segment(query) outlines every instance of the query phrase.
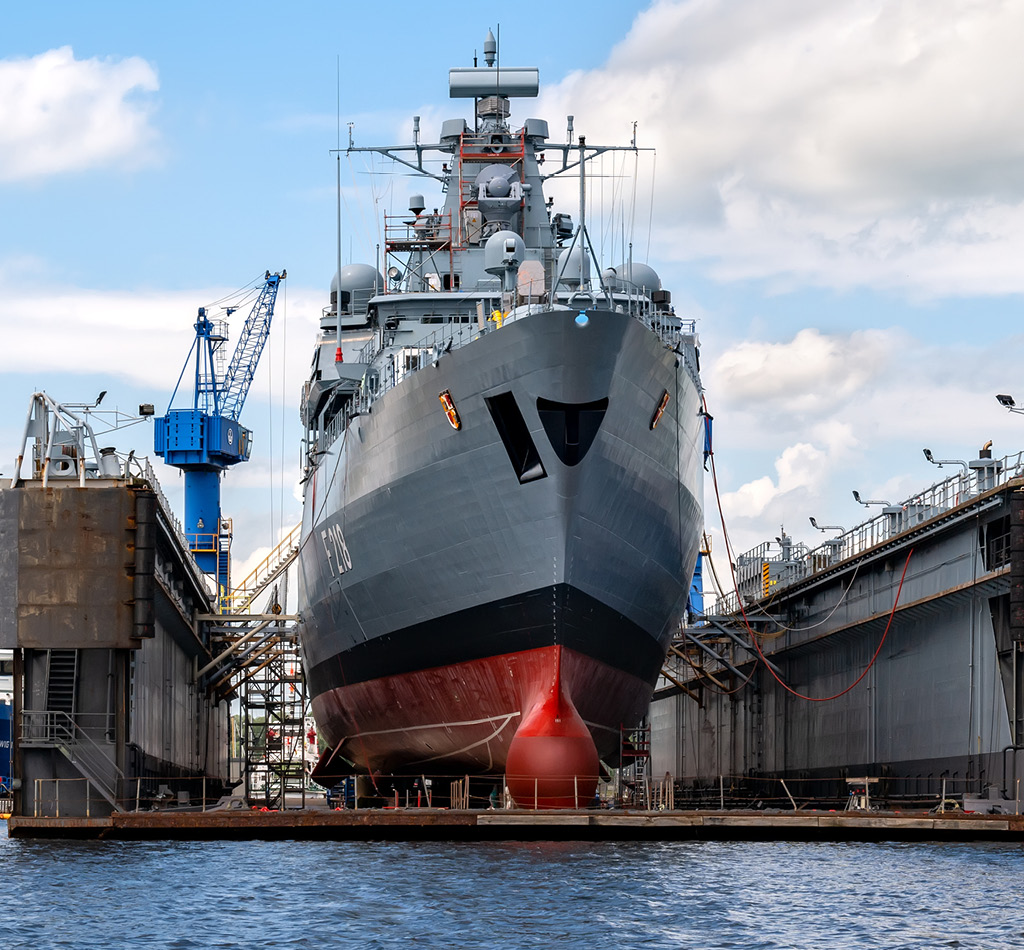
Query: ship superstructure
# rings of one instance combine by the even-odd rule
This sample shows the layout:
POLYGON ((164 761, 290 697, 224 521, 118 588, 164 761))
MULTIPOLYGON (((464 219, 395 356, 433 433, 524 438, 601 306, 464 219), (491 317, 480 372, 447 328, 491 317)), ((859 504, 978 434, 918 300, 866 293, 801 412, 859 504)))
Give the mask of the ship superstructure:
POLYGON ((473 100, 474 118, 443 121, 438 142, 412 145, 372 149, 425 177, 440 193, 436 203, 413 195, 408 214, 384 217, 385 270, 365 263, 338 266, 301 405, 308 444, 299 578, 302 645, 316 720, 331 750, 319 766, 322 775, 356 772, 422 774, 503 773, 518 804, 571 805, 592 798, 601 760, 615 763, 622 728, 643 717, 669 642, 685 606, 701 528, 704 431, 694 325, 677 317, 654 269, 635 261, 603 269, 593 262, 580 204, 578 224, 544 197, 544 182, 557 175, 578 176, 583 195, 587 162, 608 149, 579 141, 555 146, 543 119, 510 124, 510 100, 537 95, 538 70, 496 68, 490 36, 487 67, 451 70, 450 96, 473 100), (440 171, 424 160, 440 154, 440 171))

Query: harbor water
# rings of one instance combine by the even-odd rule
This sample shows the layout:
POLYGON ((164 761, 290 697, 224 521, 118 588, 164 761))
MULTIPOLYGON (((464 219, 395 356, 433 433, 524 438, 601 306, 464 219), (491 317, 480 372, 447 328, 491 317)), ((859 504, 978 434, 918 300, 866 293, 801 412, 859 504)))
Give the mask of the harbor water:
POLYGON ((673 843, 577 843, 107 842, 12 840, 0 830, 0 877, 5 891, 0 911, 0 946, 42 948, 251 948, 258 947, 463 948, 740 948, 744 950, 846 948, 999 950, 1024 946, 1024 848, 1017 845, 971 844, 677 842, 673 843))

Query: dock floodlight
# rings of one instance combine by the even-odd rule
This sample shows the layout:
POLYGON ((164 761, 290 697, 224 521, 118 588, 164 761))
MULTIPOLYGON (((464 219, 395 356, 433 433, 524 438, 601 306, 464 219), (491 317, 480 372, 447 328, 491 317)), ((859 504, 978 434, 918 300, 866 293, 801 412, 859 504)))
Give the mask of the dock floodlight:
POLYGON ((836 525, 819 525, 814 517, 808 517, 812 527, 823 532, 834 530, 839 531, 844 534, 846 529, 842 526, 836 525))
POLYGON ((945 465, 954 464, 961 466, 966 474, 969 470, 966 462, 962 460, 944 459, 935 459, 930 449, 924 448, 922 451, 927 461, 941 468, 945 465))
POLYGON ((1007 409, 1008 411, 1016 413, 1024 413, 1024 406, 1017 406, 1013 397, 1007 394, 997 394, 996 398, 1000 405, 1007 409))
POLYGON ((884 500, 863 500, 858 491, 853 490, 852 494, 856 502, 866 507, 874 505, 880 505, 888 507, 892 504, 888 501, 884 500))

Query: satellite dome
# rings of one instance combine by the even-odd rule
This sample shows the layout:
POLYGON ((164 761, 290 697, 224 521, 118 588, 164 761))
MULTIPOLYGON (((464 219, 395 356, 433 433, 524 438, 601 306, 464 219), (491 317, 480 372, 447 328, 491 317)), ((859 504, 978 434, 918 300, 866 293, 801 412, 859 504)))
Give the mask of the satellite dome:
POLYGON ((591 270, 591 255, 577 245, 571 248, 567 248, 560 253, 558 260, 558 272, 560 276, 561 283, 571 288, 579 288, 581 275, 581 257, 583 270, 582 276, 584 284, 589 281, 591 270))
MULTIPOLYGON (((367 303, 374 294, 383 290, 385 286, 384 278, 374 266, 366 264, 356 263, 343 266, 341 270, 341 286, 342 296, 340 309, 344 313, 365 312, 367 303)), ((333 304, 337 299, 338 279, 337 272, 331 282, 331 299, 333 304)))
POLYGON ((526 250, 524 241, 517 233, 506 230, 496 232, 487 239, 484 248, 485 271, 492 274, 500 275, 504 273, 507 262, 514 260, 517 268, 525 260, 526 250))
POLYGON ((635 262, 626 262, 615 267, 617 288, 622 291, 633 293, 639 292, 648 294, 662 289, 660 277, 654 269, 646 264, 635 262))

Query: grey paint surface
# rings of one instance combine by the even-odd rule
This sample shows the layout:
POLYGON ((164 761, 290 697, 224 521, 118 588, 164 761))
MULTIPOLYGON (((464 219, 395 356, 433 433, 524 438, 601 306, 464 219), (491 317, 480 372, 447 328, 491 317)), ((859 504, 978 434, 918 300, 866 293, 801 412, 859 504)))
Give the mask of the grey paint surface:
POLYGON ((1008 505, 998 505, 954 525, 923 532, 845 569, 774 595, 770 609, 788 627, 779 638, 764 643, 766 652, 793 690, 825 702, 812 702, 787 692, 761 665, 748 685, 727 697, 710 688, 698 689, 703 705, 682 694, 653 702, 655 772, 715 782, 718 776, 769 775, 799 776, 888 775, 905 791, 939 792, 937 782, 943 775, 951 782, 1006 783, 1012 797, 1014 777, 1024 778, 1009 754, 1004 777, 1004 750, 1020 740, 1020 724, 1013 725, 1014 710, 1020 717, 1021 664, 1013 662, 1014 647, 998 606, 1007 599, 1011 580, 1007 563, 986 564, 985 540, 1004 528, 1008 505), (905 564, 906 575, 897 610, 878 656, 862 682, 839 697, 867 668, 885 633, 905 564))
POLYGON ((684 364, 640 322, 624 314, 593 312, 587 328, 574 325, 575 310, 535 313, 441 358, 436 368, 421 369, 377 401, 325 455, 307 486, 300 578, 306 660, 313 665, 360 641, 448 613, 557 583, 568 582, 626 615, 660 642, 665 642, 682 612, 701 528, 702 424, 696 387, 684 364), (592 449, 578 466, 570 467, 558 460, 535 410, 538 396, 565 402, 585 402, 608 397, 609 407, 592 449), (513 392, 549 477, 520 485, 484 401, 486 395, 513 392), (342 531, 353 563, 350 571, 335 576, 321 533, 334 524, 342 531), (439 405, 438 392, 449 389, 462 418, 462 430, 453 431, 439 405), (658 429, 648 423, 665 390, 673 397, 658 429))

